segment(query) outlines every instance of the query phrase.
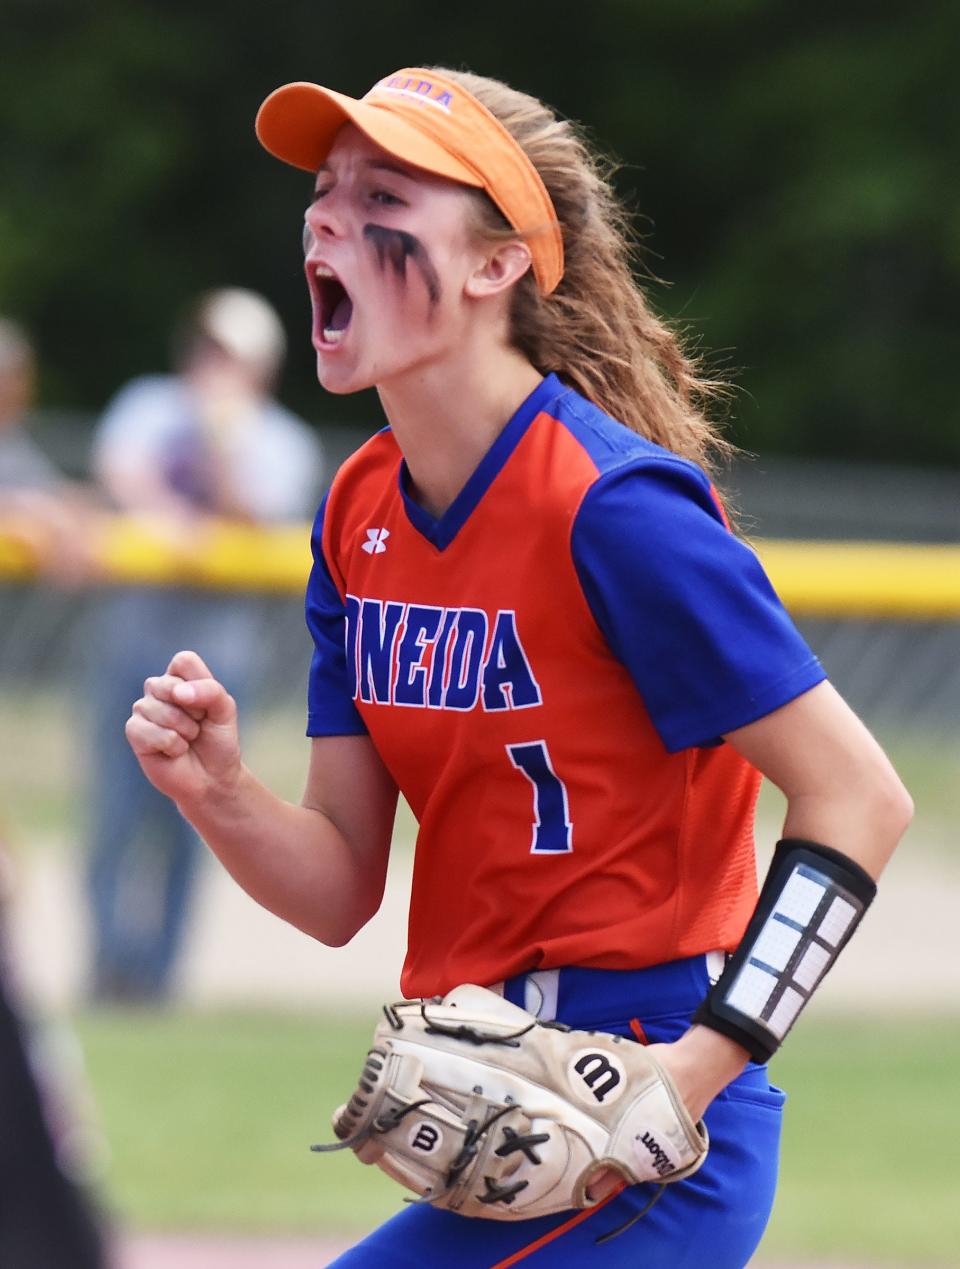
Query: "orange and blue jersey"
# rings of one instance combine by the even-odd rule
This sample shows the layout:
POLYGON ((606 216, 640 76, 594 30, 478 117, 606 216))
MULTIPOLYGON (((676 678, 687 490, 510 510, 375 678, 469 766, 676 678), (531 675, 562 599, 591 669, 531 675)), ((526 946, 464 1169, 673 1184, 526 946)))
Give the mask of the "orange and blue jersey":
POLYGON ((752 550, 729 531, 709 481, 698 467, 641 438, 549 374, 513 415, 448 511, 436 519, 415 501, 403 457, 389 428, 377 433, 341 467, 316 519, 306 617, 315 642, 308 697, 308 735, 368 734, 419 822, 402 989, 407 996, 434 996, 462 982, 493 983, 530 970, 574 966, 632 970, 737 945, 757 898, 752 820, 760 775, 721 737, 779 708, 823 679, 824 672, 784 611, 752 550))

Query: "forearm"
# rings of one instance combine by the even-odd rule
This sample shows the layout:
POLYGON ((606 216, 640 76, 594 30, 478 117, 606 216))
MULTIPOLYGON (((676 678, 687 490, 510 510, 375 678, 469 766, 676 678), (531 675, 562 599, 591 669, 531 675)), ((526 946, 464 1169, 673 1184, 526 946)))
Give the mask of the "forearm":
MULTIPOLYGON (((809 775, 805 764, 787 795, 787 807, 782 836, 786 840, 819 844, 843 856, 875 881, 879 876, 911 819, 912 802, 878 745, 864 733, 860 736, 859 763, 831 763, 809 775)), ((701 1111, 746 1065, 750 1052, 733 1037, 717 1032, 712 1026, 695 1024, 674 1047, 670 1057, 671 1069, 691 1111, 701 1111)))
POLYGON ((209 795, 194 804, 179 804, 179 808, 234 879, 261 905, 323 943, 335 946, 345 944, 378 908, 383 889, 362 866, 349 841, 324 811, 283 801, 268 789, 244 766, 230 791, 209 795))

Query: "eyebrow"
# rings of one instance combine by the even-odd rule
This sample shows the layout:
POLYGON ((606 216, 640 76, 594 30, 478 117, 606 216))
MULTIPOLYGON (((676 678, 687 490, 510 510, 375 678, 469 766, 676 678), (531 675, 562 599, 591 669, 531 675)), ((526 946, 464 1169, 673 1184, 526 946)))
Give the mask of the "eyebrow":
MULTIPOLYGON (((388 160, 374 159, 364 160, 364 167, 369 170, 384 170, 408 180, 416 180, 415 176, 409 169, 388 160)), ((317 170, 317 175, 331 174, 331 169, 328 164, 324 163, 317 170)))

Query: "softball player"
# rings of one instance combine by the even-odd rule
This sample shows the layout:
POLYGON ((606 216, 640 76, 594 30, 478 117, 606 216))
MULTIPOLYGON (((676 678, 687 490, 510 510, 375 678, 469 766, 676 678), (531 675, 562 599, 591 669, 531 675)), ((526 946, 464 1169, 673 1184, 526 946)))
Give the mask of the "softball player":
POLYGON ((618 1193, 599 1175, 593 1209, 521 1222, 470 1220, 422 1205, 406 1209, 337 1262, 345 1266, 635 1265, 731 1269, 748 1263, 773 1204, 782 1094, 768 1083, 765 1065, 856 925, 911 813, 910 800, 879 748, 833 690, 777 600, 753 553, 729 530, 704 468, 720 444, 698 407, 706 386, 632 280, 622 216, 583 141, 540 103, 499 83, 463 73, 415 68, 386 77, 359 101, 305 82, 279 88, 261 107, 257 133, 269 151, 316 176, 305 220, 305 259, 320 383, 334 393, 377 387, 389 424, 343 465, 317 517, 306 613, 315 646, 309 689, 310 775, 301 805, 281 803, 241 764, 233 702, 194 653, 181 652, 135 705, 126 731, 147 775, 176 801, 237 879, 262 904, 328 944, 345 944, 380 905, 398 788, 420 821, 402 988, 408 996, 435 996, 462 982, 483 983, 544 1017, 653 1043, 695 1119, 704 1114, 713 1143, 705 1165, 617 1238, 597 1242, 645 1206, 647 1186, 618 1193), (782 842, 758 900, 751 821, 761 772, 782 788, 789 804, 782 842))

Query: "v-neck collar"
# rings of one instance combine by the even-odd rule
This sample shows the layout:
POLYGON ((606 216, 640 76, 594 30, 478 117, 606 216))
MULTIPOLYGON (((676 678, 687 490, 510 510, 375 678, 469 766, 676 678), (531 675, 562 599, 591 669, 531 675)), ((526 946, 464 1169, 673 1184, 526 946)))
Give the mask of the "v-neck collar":
POLYGON ((439 518, 433 516, 409 494, 411 480, 405 459, 401 459, 398 475, 399 489, 408 518, 415 529, 440 551, 444 550, 455 538, 511 456, 532 422, 551 403, 566 390, 554 373, 547 375, 523 402, 504 427, 452 503, 439 518))

